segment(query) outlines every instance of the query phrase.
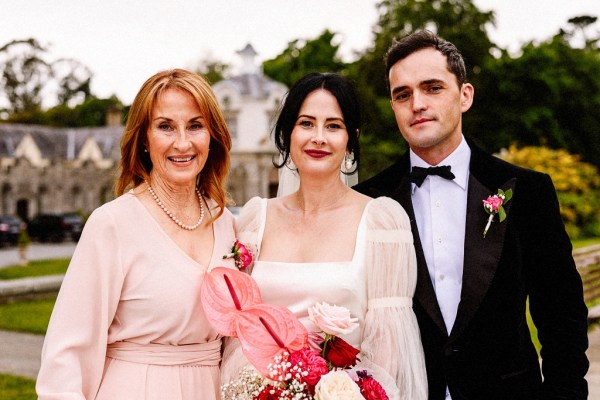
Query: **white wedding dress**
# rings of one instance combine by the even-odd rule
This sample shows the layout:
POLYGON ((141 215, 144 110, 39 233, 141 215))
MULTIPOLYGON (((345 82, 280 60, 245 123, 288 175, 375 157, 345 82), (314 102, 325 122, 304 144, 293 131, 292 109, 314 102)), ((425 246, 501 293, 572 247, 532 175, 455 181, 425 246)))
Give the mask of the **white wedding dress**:
MULTIPOLYGON (((253 251, 255 259, 251 272, 261 291, 263 302, 285 306, 294 313, 310 332, 317 330, 308 317, 308 308, 318 302, 325 302, 348 308, 352 316, 358 318, 360 328, 347 335, 339 336, 360 350, 361 364, 383 384, 391 398, 418 400, 427 399, 427 386, 424 359, 417 321, 412 309, 412 301, 417 277, 415 253, 409 219, 400 204, 388 198, 383 197, 368 201, 358 227, 354 254, 351 261, 314 263, 293 263, 260 260, 260 249, 267 216, 267 199, 253 198, 244 207, 237 220, 237 235, 239 240, 253 251)), ((223 384, 231 380, 244 362, 238 348, 234 345, 226 348, 222 370, 223 384)))

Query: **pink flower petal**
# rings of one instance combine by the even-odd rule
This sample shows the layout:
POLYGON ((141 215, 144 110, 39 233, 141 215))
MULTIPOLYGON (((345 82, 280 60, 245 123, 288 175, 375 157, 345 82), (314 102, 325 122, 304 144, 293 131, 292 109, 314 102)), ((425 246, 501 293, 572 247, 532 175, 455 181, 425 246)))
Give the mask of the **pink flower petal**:
POLYGON ((200 297, 207 319, 216 331, 225 336, 231 336, 239 338, 244 353, 252 365, 264 375, 268 374, 267 366, 273 362, 275 356, 280 354, 287 350, 292 351, 306 347, 308 340, 308 333, 306 329, 292 313, 284 307, 262 303, 260 291, 255 281, 247 274, 223 267, 218 267, 207 273, 201 288, 200 297))

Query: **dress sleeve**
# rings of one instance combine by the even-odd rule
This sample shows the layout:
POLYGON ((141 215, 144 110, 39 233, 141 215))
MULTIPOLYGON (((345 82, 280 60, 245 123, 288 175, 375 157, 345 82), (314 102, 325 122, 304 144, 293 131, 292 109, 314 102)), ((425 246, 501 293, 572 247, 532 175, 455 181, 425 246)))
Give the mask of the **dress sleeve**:
POLYGON ((396 382, 402 400, 427 400, 427 381, 423 351, 418 324, 412 308, 412 302, 417 280, 417 264, 409 218, 401 206, 391 198, 381 197, 372 201, 367 216, 367 242, 365 256, 367 279, 368 308, 363 329, 361 350, 365 358, 387 371, 396 382))
POLYGON ((94 399, 101 382, 105 361, 109 327, 113 320, 119 301, 124 279, 121 260, 121 244, 124 243, 116 224, 110 214, 104 210, 98 209, 89 217, 70 263, 54 307, 43 346, 41 360, 41 366, 37 380, 36 389, 40 400, 57 400, 94 399))

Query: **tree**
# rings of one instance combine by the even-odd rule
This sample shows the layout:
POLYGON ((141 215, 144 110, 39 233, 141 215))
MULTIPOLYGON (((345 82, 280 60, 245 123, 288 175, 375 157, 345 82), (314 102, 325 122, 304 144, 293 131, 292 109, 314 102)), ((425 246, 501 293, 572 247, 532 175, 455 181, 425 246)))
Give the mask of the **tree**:
POLYGON ((32 116, 42 109, 44 98, 48 103, 62 104, 82 102, 92 95, 90 88, 92 74, 88 68, 76 60, 63 58, 53 61, 49 59, 48 48, 40 44, 37 40, 31 38, 23 40, 13 40, 0 48, 0 94, 4 92, 4 98, 0 98, 0 104, 4 103, 4 112, 10 114, 17 114, 32 116))
POLYGON ((335 44, 335 40, 336 34, 328 30, 324 30, 316 39, 308 40, 295 40, 288 43, 288 47, 279 55, 273 59, 263 62, 263 70, 266 75, 275 80, 284 83, 289 87, 300 78, 311 72, 341 72, 345 70, 346 64, 338 57, 339 44, 335 44))
POLYGON ((88 68, 77 60, 64 58, 55 61, 52 65, 54 75, 58 84, 58 91, 57 95, 59 104, 66 104, 75 102, 80 103, 90 98, 92 95, 90 86, 91 86, 92 73, 88 68))
POLYGON ((72 107, 67 104, 60 104, 45 111, 40 110, 29 113, 18 113, 10 115, 6 121, 14 123, 35 124, 59 127, 84 127, 105 126, 108 109, 115 108, 123 110, 123 105, 119 99, 115 96, 105 99, 101 99, 94 96, 91 96, 82 103, 72 107))
POLYGON ((228 64, 223 62, 216 59, 210 54, 206 54, 198 64, 198 65, 195 69, 196 72, 201 75, 212 85, 225 78, 230 68, 228 64))
POLYGON ((571 32, 565 32, 566 35, 573 37, 579 33, 583 40, 584 47, 589 49, 598 48, 600 37, 591 38, 586 34, 586 29, 591 26, 599 19, 595 16, 582 15, 584 16, 577 16, 569 19, 567 22, 572 25, 573 28, 571 32))
MULTIPOLYGON (((570 42, 573 37, 568 31, 560 30, 557 35, 539 44, 531 42, 523 46, 520 55, 514 57, 504 51, 499 59, 489 63, 482 74, 481 89, 475 99, 479 106, 470 122, 465 129, 470 136, 477 138, 479 143, 489 151, 495 151, 512 143, 535 146, 544 145, 555 149, 563 148, 574 154, 582 155, 585 161, 600 167, 600 61, 600 52, 592 47, 574 48, 570 42)), ((588 43, 597 42, 598 38, 591 38, 588 43)))
POLYGON ((9 113, 33 112, 42 108, 42 91, 52 75, 51 64, 44 60, 46 49, 34 39, 14 40, 0 48, 0 56, 3 62, 0 64, 2 88, 8 102, 6 109, 9 113))

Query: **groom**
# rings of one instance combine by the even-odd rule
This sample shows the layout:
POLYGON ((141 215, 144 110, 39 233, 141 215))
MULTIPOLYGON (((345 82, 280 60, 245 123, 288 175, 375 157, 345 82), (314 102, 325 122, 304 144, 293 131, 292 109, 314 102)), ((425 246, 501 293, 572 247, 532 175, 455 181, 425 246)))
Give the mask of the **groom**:
POLYGON ((396 164, 354 188, 370 196, 389 196, 401 203, 410 217, 418 262, 418 280, 415 294, 414 309, 419 322, 427 369, 430 400, 492 399, 587 399, 587 392, 587 309, 583 301, 582 284, 571 254, 572 248, 560 216, 556 193, 549 176, 514 166, 484 153, 462 135, 462 114, 472 106, 475 88, 466 81, 466 71, 462 57, 454 45, 427 31, 420 31, 394 43, 386 55, 386 66, 392 106, 400 132, 411 148, 396 164), (483 206, 488 197, 502 192, 507 194, 502 205, 506 217, 502 222, 492 206, 493 221, 484 235, 489 216, 483 206), (541 368, 527 325, 526 314, 527 298, 541 344, 541 368))

